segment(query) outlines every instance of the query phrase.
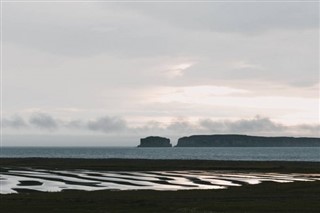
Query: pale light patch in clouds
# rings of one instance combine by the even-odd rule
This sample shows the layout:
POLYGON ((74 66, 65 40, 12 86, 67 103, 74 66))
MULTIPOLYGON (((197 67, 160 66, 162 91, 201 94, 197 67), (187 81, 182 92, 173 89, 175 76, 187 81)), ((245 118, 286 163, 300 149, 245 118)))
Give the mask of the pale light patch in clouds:
POLYGON ((219 105, 222 106, 246 107, 263 108, 269 108, 305 110, 317 110, 316 106, 318 105, 318 100, 310 98, 291 97, 271 96, 260 97, 254 96, 250 96, 250 92, 245 90, 228 88, 228 87, 200 86, 198 87, 188 87, 176 88, 169 90, 163 89, 162 94, 157 97, 154 101, 163 102, 163 103, 178 102, 189 104, 219 105))
POLYGON ((233 63, 232 64, 232 68, 235 69, 252 69, 259 70, 263 68, 259 65, 255 64, 245 61, 238 61, 233 63))
POLYGON ((218 86, 205 85, 201 86, 179 87, 169 87, 159 88, 158 91, 159 96, 152 101, 159 102, 173 102, 190 103, 194 103, 196 104, 200 102, 203 103, 213 103, 212 101, 218 96, 240 95, 250 93, 245 90, 226 87, 218 86))
POLYGON ((185 75, 184 74, 184 71, 189 68, 195 64, 194 62, 184 62, 186 63, 182 63, 172 66, 171 66, 164 72, 167 77, 170 78, 175 78, 181 76, 185 75))
POLYGON ((155 97, 152 101, 156 102, 165 103, 173 103, 177 102, 189 104, 215 104, 218 97, 222 97, 232 95, 240 95, 248 93, 248 91, 226 87, 218 86, 203 85, 203 86, 180 87, 169 87, 159 88, 159 93, 158 91, 159 96, 155 97))

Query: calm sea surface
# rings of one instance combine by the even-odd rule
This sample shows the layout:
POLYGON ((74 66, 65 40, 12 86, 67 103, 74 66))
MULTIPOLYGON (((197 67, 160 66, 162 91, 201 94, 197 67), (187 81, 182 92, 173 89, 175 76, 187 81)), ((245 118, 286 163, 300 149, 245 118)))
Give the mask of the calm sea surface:
POLYGON ((242 147, 214 148, 216 147, 208 148, 144 148, 122 147, 1 147, 0 157, 16 157, 20 158, 29 157, 64 158, 122 158, 145 159, 192 159, 215 160, 236 160, 269 161, 315 161, 320 162, 320 147, 271 147, 242 147))

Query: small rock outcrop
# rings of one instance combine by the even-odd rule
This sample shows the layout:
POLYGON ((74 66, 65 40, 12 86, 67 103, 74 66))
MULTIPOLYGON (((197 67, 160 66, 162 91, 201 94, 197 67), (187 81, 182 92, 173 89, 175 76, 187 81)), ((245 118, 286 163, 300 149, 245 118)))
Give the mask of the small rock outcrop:
POLYGON ((154 136, 149 136, 151 137, 141 138, 140 141, 140 145, 137 146, 139 147, 172 147, 171 142, 170 144, 170 139, 162 137, 154 136))

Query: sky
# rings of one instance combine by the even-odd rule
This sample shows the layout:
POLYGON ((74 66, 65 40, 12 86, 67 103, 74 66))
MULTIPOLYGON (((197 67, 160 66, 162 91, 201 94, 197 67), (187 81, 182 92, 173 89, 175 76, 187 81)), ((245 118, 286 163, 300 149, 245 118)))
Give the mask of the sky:
POLYGON ((271 136, 300 136, 320 137, 319 86, 319 2, 249 1, 203 2, 80 2, 74 1, 47 2, 7 1, 2 3, 2 118, 3 146, 136 146, 139 142, 139 138, 151 135, 157 135, 171 138, 173 143, 179 137, 197 134, 241 134, 271 136))

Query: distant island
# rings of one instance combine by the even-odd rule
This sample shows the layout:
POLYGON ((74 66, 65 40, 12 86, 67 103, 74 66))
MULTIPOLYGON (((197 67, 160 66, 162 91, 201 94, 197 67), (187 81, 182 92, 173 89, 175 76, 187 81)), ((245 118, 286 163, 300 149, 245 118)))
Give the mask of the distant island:
MULTIPOLYGON (((213 135, 191 135, 193 136, 179 138, 176 147, 320 147, 320 138, 304 137, 275 137, 253 136, 246 135, 228 134, 217 134, 213 135)), ((140 139, 140 144, 136 147, 172 147, 172 144, 170 143, 170 139, 162 137, 156 136, 151 136, 140 139)))
POLYGON ((170 139, 162 137, 156 136, 151 136, 149 137, 148 137, 140 139, 140 144, 136 147, 172 147, 172 144, 170 143, 170 139))
POLYGON ((320 147, 320 138, 298 137, 266 137, 258 136, 238 135, 226 134, 224 135, 194 135, 192 136, 179 138, 178 142, 176 147, 320 147))

